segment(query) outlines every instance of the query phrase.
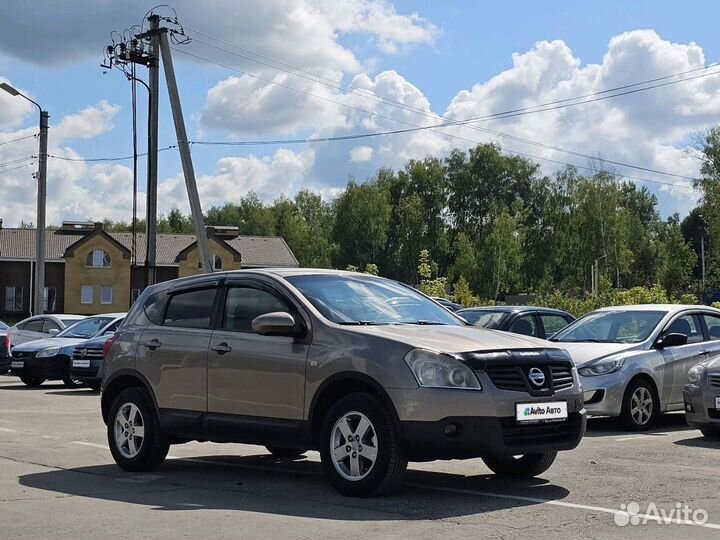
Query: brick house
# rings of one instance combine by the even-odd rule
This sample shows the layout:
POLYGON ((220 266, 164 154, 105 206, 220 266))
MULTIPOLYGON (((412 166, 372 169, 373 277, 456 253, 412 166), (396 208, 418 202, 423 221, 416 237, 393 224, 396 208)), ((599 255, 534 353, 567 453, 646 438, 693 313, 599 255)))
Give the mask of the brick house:
MULTIPOLYGON (((136 265, 133 261, 133 235, 129 233, 116 233, 104 231, 101 223, 65 222, 59 230, 48 231, 46 238, 46 270, 44 298, 45 311, 49 313, 93 314, 126 311, 145 286, 146 282, 145 255, 145 233, 136 234, 136 265)), ((0 319, 11 321, 19 320, 29 315, 32 304, 36 230, 4 228, 0 219, 0 319)), ((241 236, 235 227, 208 227, 208 239, 214 258, 215 271, 244 268, 281 267, 298 267, 298 261, 282 237, 241 236)), ((199 251, 195 236, 186 234, 157 234, 157 280, 162 281, 201 273, 199 251)))

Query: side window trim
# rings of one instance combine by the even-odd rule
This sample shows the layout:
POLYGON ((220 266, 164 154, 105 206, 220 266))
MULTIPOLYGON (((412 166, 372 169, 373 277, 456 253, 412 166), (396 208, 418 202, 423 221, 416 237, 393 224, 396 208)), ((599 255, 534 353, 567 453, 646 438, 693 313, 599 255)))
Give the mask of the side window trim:
MULTIPOLYGON (((230 290, 236 288, 247 289, 251 289, 265 292, 275 297, 280 302, 286 306, 290 313, 295 317, 298 312, 296 306, 283 295, 272 288, 262 283, 248 280, 244 282, 234 280, 231 282, 227 282, 223 288, 224 292, 223 296, 224 300, 220 302, 219 309, 217 313, 216 326, 213 328, 225 332, 232 332, 246 334, 256 334, 253 332, 240 329, 228 328, 224 328, 227 304, 227 300, 230 290)), ((304 321, 301 320, 304 327, 304 321)))
POLYGON ((219 281, 209 282, 205 281, 202 286, 177 288, 169 290, 165 299, 162 314, 161 321, 158 326, 173 328, 190 328, 200 330, 204 329, 213 331, 216 327, 216 317, 218 301, 222 287, 210 285, 213 283, 220 283, 219 281), (167 312, 173 298, 177 295, 204 289, 215 289, 215 294, 211 311, 209 324, 207 328, 192 327, 169 324, 166 323, 167 312))

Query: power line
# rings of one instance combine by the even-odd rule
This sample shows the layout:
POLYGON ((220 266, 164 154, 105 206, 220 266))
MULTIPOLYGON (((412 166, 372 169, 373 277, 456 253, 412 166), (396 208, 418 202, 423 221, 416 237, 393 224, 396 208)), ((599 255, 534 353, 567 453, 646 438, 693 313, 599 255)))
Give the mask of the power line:
MULTIPOLYGON (((134 159, 135 155, 111 157, 89 158, 75 158, 53 155, 48 155, 49 158, 73 162, 108 162, 129 160, 134 159)), ((158 152, 166 151, 178 147, 175 145, 169 145, 169 146, 158 149, 158 152)), ((143 153, 138 153, 137 156, 139 157, 148 155, 146 151, 143 153)))
MULTIPOLYGON (((454 120, 427 126, 419 126, 409 129, 387 131, 334 138, 330 137, 314 139, 294 139, 282 142, 286 144, 298 144, 310 142, 327 142, 335 140, 348 140, 404 133, 455 126, 464 127, 489 133, 521 142, 589 159, 597 159, 590 155, 488 129, 469 124, 478 121, 496 118, 506 118, 594 102, 639 92, 720 73, 719 70, 692 77, 644 87, 630 91, 599 97, 576 103, 568 103, 535 110, 536 108, 590 96, 597 96, 623 88, 628 88, 685 74, 709 69, 704 67, 614 88, 575 98, 569 98, 530 107, 500 112, 464 120, 454 120)), ((404 121, 355 107, 260 76, 183 50, 176 49, 180 52, 201 60, 257 78, 264 81, 365 113, 408 125, 414 125, 404 121)), ((625 167, 688 180, 694 180, 694 178, 651 168, 627 163, 617 160, 605 159, 606 162, 625 167)), ((402 108, 434 118, 447 118, 440 115, 396 102, 402 108)), ((258 142, 254 144, 274 144, 282 141, 258 142)), ((253 144, 248 142, 234 144, 240 146, 253 144)), ((339 89, 344 86, 351 89, 345 85, 335 85, 333 87, 339 89)), ((372 94, 380 101, 385 101, 382 97, 372 94)), ((230 54, 237 54, 222 48, 230 54)), ((453 137, 453 135, 442 133, 443 135, 453 137)))
POLYGON ((0 145, 1 146, 5 145, 24 140, 31 138, 35 138, 38 134, 32 134, 30 135, 24 136, 19 138, 13 139, 6 141, 1 142, 0 145))
POLYGON ((11 168, 4 169, 0 169, 0 174, 14 171, 33 165, 32 161, 31 163, 27 163, 11 168))
POLYGON ((2 167, 19 163, 32 160, 36 158, 36 156, 27 156, 25 157, 19 158, 12 160, 6 162, 0 163, 0 167, 2 167))

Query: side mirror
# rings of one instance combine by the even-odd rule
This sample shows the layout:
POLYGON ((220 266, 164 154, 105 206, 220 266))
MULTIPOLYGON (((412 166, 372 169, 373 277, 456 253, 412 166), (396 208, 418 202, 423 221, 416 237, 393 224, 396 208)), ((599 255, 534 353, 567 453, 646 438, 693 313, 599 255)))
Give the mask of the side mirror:
POLYGON ((48 330, 49 335, 54 336, 58 334, 59 332, 59 330, 55 328, 52 328, 48 330))
POLYGON ((256 333, 264 335, 287 336, 297 336, 296 326, 296 322, 293 316, 285 312, 272 312, 256 317, 251 324, 252 328, 256 333))
POLYGON ((105 332, 104 331, 103 336, 111 336, 115 334, 115 331, 111 330, 109 330, 105 332))
POLYGON ((687 344, 688 337, 684 334, 680 333, 670 333, 662 337, 662 339, 657 342, 657 347, 661 349, 663 348, 679 346, 687 344))

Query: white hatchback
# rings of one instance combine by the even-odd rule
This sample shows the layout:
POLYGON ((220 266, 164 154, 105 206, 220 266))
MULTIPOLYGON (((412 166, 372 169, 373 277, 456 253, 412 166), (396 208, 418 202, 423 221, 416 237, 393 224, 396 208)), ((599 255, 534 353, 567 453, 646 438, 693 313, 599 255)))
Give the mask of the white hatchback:
POLYGON ((46 314, 33 316, 23 320, 7 329, 7 333, 10 339, 10 345, 14 346, 39 339, 44 339, 55 335, 86 317, 81 315, 61 314, 46 314))

